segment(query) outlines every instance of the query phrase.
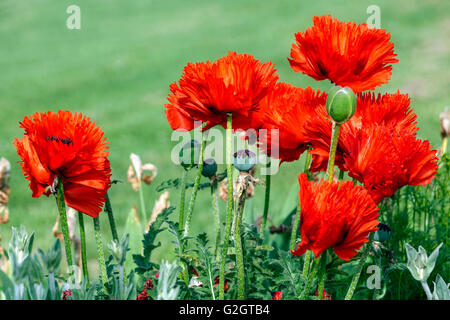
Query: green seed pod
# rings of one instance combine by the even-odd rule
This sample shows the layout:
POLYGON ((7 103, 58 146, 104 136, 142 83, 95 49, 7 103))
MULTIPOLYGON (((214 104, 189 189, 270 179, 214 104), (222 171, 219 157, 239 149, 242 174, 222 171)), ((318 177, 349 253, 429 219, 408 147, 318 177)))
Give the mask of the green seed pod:
POLYGON ((233 164, 235 168, 242 172, 248 172, 252 169, 253 169, 256 164, 256 155, 252 151, 245 149, 247 150, 240 150, 233 154, 233 164))
POLYGON ((202 175, 205 177, 210 178, 214 176, 216 174, 217 170, 217 164, 215 160, 211 158, 208 159, 207 159, 203 162, 202 175))
POLYGON ((346 87, 334 86, 329 92, 326 103, 326 108, 327 112, 334 121, 339 124, 343 123, 347 121, 352 117, 355 112, 356 108, 356 96, 350 87, 346 87))
POLYGON ((379 222, 378 228, 375 233, 374 238, 375 241, 382 242, 386 241, 389 238, 391 230, 386 224, 380 223, 379 222))
POLYGON ((179 153, 179 157, 180 163, 184 168, 185 170, 189 170, 198 165, 198 163, 200 156, 201 148, 201 144, 195 140, 191 140, 185 144, 181 149, 179 153))

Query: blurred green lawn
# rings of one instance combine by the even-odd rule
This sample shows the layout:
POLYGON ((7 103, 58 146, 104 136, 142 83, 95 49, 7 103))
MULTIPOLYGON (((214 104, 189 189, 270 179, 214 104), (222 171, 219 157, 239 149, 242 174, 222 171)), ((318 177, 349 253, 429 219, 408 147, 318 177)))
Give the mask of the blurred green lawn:
MULTIPOLYGON (((175 143, 170 142, 171 130, 165 118, 164 106, 170 83, 179 79, 183 67, 189 62, 212 60, 227 54, 229 50, 252 54, 263 61, 274 61, 282 81, 302 86, 309 85, 327 90, 329 81, 316 82, 291 70, 287 60, 295 32, 311 27, 313 15, 329 14, 345 21, 365 22, 369 16, 365 11, 372 3, 381 7, 381 26, 391 33, 400 62, 393 67, 392 81, 377 91, 394 93, 397 89, 410 94, 420 125, 419 137, 431 140, 432 145, 439 146, 439 114, 450 101, 450 16, 449 0, 405 1, 300 1, 286 0, 216 1, 196 0, 192 1, 98 0, 1 0, 0 5, 0 154, 12 162, 10 209, 10 223, 0 226, 4 247, 9 240, 11 226, 23 225, 36 232, 36 246, 48 249, 53 241, 51 230, 57 214, 54 198, 33 199, 17 162, 18 157, 12 144, 14 138, 24 135, 17 125, 25 116, 40 111, 64 109, 86 113, 102 127, 110 143, 113 178, 125 181, 131 151, 138 154, 146 161, 158 166, 159 174, 154 184, 145 190, 147 206, 150 210, 158 196, 154 188, 164 180, 177 177, 182 170, 170 162, 170 152, 175 143), (75 3, 81 7, 81 30, 67 30, 66 25, 66 7, 75 3)), ((297 163, 283 164, 278 174, 273 177, 271 216, 276 218, 301 164, 297 163)), ((131 206, 138 203, 138 195, 125 183, 114 186, 110 193, 120 234, 131 206)), ((211 234, 214 228, 208 191, 199 195, 193 222, 193 233, 205 231, 211 234)), ((92 224, 88 222, 88 251, 92 272, 96 272, 96 255, 92 224)), ((162 235, 163 245, 154 255, 154 259, 168 258, 169 235, 162 235)), ((263 188, 259 187, 254 203, 256 213, 262 213, 263 188)), ((106 217, 102 216, 102 229, 107 240, 111 239, 106 217)), ((178 192, 171 192, 171 204, 178 204, 178 192)))

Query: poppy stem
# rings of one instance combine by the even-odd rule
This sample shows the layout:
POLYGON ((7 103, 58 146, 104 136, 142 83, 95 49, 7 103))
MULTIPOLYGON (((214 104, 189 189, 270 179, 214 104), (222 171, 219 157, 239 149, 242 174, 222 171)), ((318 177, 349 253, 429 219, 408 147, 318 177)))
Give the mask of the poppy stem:
POLYGON ((142 185, 142 182, 140 178, 139 178, 138 182, 139 188, 139 193, 141 208, 143 220, 142 227, 143 225, 144 229, 148 222, 147 217, 145 202, 142 185))
POLYGON ((326 268, 327 262, 328 250, 326 250, 326 251, 322 253, 320 264, 318 279, 319 283, 318 288, 318 296, 319 300, 322 300, 324 295, 324 286, 326 275, 326 268))
POLYGON ((88 289, 90 285, 87 263, 86 247, 86 243, 85 230, 83 213, 79 212, 78 211, 78 216, 80 231, 81 251, 82 262, 82 266, 84 278, 86 281, 86 285, 88 289))
POLYGON ((201 178, 203 166, 204 150, 206 145, 207 133, 202 133, 202 142, 201 146, 199 162, 198 163, 198 167, 190 200, 186 217, 184 232, 185 237, 189 234, 192 216, 195 202, 201 178))
POLYGON ((104 289, 106 284, 108 280, 106 269, 104 253, 103 248, 103 243, 102 236, 100 230, 100 224, 99 217, 95 218, 93 218, 95 234, 96 241, 97 247, 98 258, 101 275, 104 289))
MULTIPOLYGON (((264 206, 263 217, 260 230, 260 237, 263 238, 266 225, 269 207, 270 199, 271 176, 270 174, 266 174, 266 178, 265 183, 266 187, 265 192, 265 197, 264 206)), ((266 165, 266 168, 270 168, 271 164, 270 160, 266 165)))
POLYGON ((220 214, 219 210, 217 192, 218 184, 216 180, 211 184, 211 186, 212 204, 214 213, 215 221, 216 234, 215 241, 215 247, 214 256, 218 259, 220 252, 219 253, 220 237, 221 234, 220 229, 221 225, 220 224, 220 214))
POLYGON ((242 215, 245 203, 247 189, 248 183, 248 175, 244 181, 244 186, 241 194, 239 198, 239 202, 237 210, 235 225, 234 237, 236 250, 236 259, 238 282, 238 300, 245 300, 245 273, 244 268, 243 249, 242 244, 241 231, 240 226, 241 228, 242 215))
POLYGON ((59 213, 61 222, 61 226, 63 234, 66 254, 67 266, 69 270, 69 273, 72 273, 72 267, 73 263, 72 260, 71 245, 67 220, 65 200, 64 199, 64 190, 62 178, 58 177, 58 182, 56 194, 56 200, 59 213))
MULTIPOLYGON (((301 212, 301 208, 300 201, 299 201, 296 212, 295 219, 292 223, 291 237, 290 242, 290 249, 293 250, 295 249, 296 239, 300 221, 301 212)), ((305 166, 303 172, 306 173, 308 178, 310 178, 310 174, 309 169, 311 163, 312 155, 308 152, 306 153, 305 166)), ((310 148, 309 146, 307 150, 311 149, 310 148)))
MULTIPOLYGON (((301 300, 305 300, 310 290, 311 285, 314 278, 317 272, 318 266, 321 259, 317 259, 316 257, 316 259, 314 262, 313 268, 311 272, 308 276, 307 281, 303 290, 299 298, 301 300)), ((311 252, 309 251, 308 251, 306 252, 311 252)))
POLYGON ((226 157, 227 171, 228 193, 228 202, 226 224, 225 230, 224 241, 222 251, 222 258, 220 267, 219 282, 219 300, 224 300, 224 273, 226 261, 228 250, 228 245, 230 233, 232 216, 233 206, 233 174, 231 142, 232 142, 232 114, 228 112, 227 117, 226 142, 226 157))
POLYGON ((334 173, 334 167, 336 151, 340 132, 341 124, 337 123, 333 121, 332 132, 330 147, 329 157, 327 169, 327 178, 328 182, 332 182, 333 181, 334 173))
POLYGON ((119 243, 119 240, 117 231, 114 217, 110 200, 110 199, 107 192, 106 195, 106 199, 105 206, 105 210, 108 215, 108 217, 112 234, 113 240, 119 243))
POLYGON ((183 229, 184 223, 184 211, 186 183, 187 177, 187 170, 183 169, 182 177, 180 194, 179 215, 179 229, 180 231, 183 229))
POLYGON ((303 279, 306 279, 308 276, 310 263, 311 261, 311 251, 309 250, 308 249, 305 253, 304 259, 304 263, 302 275, 303 279))
POLYGON ((366 261, 368 254, 369 254, 371 245, 375 232, 371 232, 367 243, 363 251, 362 252, 361 256, 356 273, 354 275, 351 283, 347 293, 345 297, 345 300, 351 300, 352 298, 362 271, 364 265, 366 261))

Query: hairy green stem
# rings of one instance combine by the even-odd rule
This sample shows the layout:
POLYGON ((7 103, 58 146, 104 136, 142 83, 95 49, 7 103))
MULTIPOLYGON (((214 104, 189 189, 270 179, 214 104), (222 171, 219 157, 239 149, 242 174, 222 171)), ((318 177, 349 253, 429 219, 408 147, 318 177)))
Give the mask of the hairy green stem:
POLYGON ((329 157, 327 169, 327 178, 328 182, 332 182, 333 181, 334 173, 334 165, 336 152, 338 141, 341 125, 333 121, 332 132, 330 147, 329 157))
POLYGON ((324 252, 323 252, 320 258, 320 264, 318 278, 319 283, 318 286, 318 296, 319 300, 322 300, 323 299, 324 291, 324 286, 326 275, 326 270, 327 258, 328 252, 326 251, 324 252))
POLYGON ((107 213, 111 230, 112 234, 113 240, 118 242, 119 244, 119 240, 116 226, 114 217, 110 200, 110 199, 107 192, 106 194, 105 211, 107 213))
MULTIPOLYGON (((270 199, 271 176, 272 175, 266 173, 266 182, 265 197, 264 206, 263 217, 260 230, 260 237, 263 238, 266 225, 269 207, 270 199)), ((266 166, 266 168, 270 168, 271 164, 269 160, 266 166)))
POLYGON ((305 279, 308 277, 309 269, 310 264, 311 260, 312 251, 308 250, 305 252, 304 259, 304 264, 302 274, 303 279, 305 279))
POLYGON ((220 253, 219 251, 221 230, 220 215, 218 203, 217 191, 218 185, 216 180, 211 186, 212 203, 215 220, 215 242, 214 257, 218 257, 220 253))
POLYGON ((297 206, 295 218, 293 222, 292 221, 292 226, 290 242, 290 250, 294 250, 295 249, 296 239, 300 221, 301 211, 301 209, 300 200, 297 206))
POLYGON ((104 288, 108 280, 105 262, 103 243, 102 236, 100 230, 100 224, 99 217, 95 218, 93 218, 95 235, 97 247, 98 259, 101 276, 104 288))
POLYGON ((355 290, 363 268, 369 253, 371 245, 375 232, 371 232, 369 236, 368 242, 367 242, 365 247, 362 252, 361 256, 356 273, 354 275, 351 283, 347 293, 345 297, 345 300, 351 300, 353 296, 355 290))
POLYGON ((56 193, 56 200, 59 213, 64 240, 66 256, 67 264, 70 274, 72 269, 73 261, 72 263, 71 243, 69 234, 69 230, 67 221, 66 208, 64 197, 64 190, 62 178, 58 177, 58 183, 56 193))
POLYGON ((222 251, 222 258, 220 267, 219 282, 219 300, 224 300, 224 275, 226 260, 228 249, 228 245, 230 233, 232 217, 233 205, 233 175, 231 141, 232 143, 232 114, 228 112, 227 117, 226 142, 226 157, 227 171, 228 193, 228 202, 226 222, 224 241, 222 251))
POLYGON ((314 279, 317 272, 318 267, 320 260, 321 259, 317 258, 316 259, 314 262, 313 268, 310 274, 308 275, 306 284, 305 285, 299 299, 301 300, 305 300, 310 290, 311 285, 313 280, 314 279))
POLYGON ((86 286, 88 287, 90 286, 88 270, 87 264, 86 243, 85 230, 83 213, 79 212, 78 211, 78 216, 80 231, 81 252, 82 261, 82 265, 83 275, 86 282, 86 286))
POLYGON ((184 232, 185 237, 189 234, 192 216, 195 202, 202 173, 203 165, 203 157, 204 151, 206 144, 206 138, 207 134, 203 134, 202 137, 202 141, 200 154, 200 158, 198 164, 198 168, 194 183, 194 184, 190 200, 186 217, 184 232))
MULTIPOLYGON (((296 239, 299 226, 301 213, 301 207, 300 200, 296 211, 295 219, 292 223, 291 235, 290 244, 290 249, 293 250, 295 249, 295 241, 296 239)), ((307 174, 308 179, 310 178, 310 174, 309 169, 312 157, 312 155, 308 152, 306 153, 305 166, 303 172, 307 174)))
POLYGON ((240 226, 241 228, 242 215, 245 203, 246 195, 246 191, 248 184, 248 177, 245 177, 243 190, 239 198, 239 202, 236 216, 234 236, 236 251, 236 259, 238 282, 238 300, 245 300, 245 275, 243 253, 242 240, 241 235, 241 231, 240 226))
POLYGON ((184 225, 184 210, 186 185, 187 175, 188 171, 187 170, 183 168, 182 179, 181 184, 180 195, 179 214, 179 229, 180 231, 183 229, 184 225))

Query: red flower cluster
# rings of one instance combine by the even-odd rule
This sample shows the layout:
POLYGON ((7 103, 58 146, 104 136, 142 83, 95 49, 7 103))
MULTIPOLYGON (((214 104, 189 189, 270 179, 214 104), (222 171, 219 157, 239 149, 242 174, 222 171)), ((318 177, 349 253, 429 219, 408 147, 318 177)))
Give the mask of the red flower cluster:
POLYGON ((106 193, 110 185, 110 164, 108 159, 107 144, 103 131, 87 117, 79 113, 73 114, 69 111, 60 111, 56 112, 35 113, 32 117, 26 117, 20 125, 25 131, 25 136, 21 139, 15 139, 14 144, 21 159, 21 165, 26 178, 29 182, 33 197, 37 198, 44 194, 49 196, 56 185, 58 177, 62 179, 64 190, 64 195, 67 205, 81 212, 93 217, 97 217, 102 209, 106 198, 106 193))
MULTIPOLYGON (((313 17, 314 26, 307 30, 296 34, 289 61, 293 70, 308 75, 317 80, 329 79, 333 84, 350 87, 357 94, 356 111, 351 119, 341 125, 335 160, 335 165, 361 183, 363 187, 345 181, 339 186, 335 183, 321 182, 317 184, 308 183, 305 176, 299 176, 302 219, 301 228, 302 242, 294 253, 298 255, 309 249, 319 256, 323 250, 332 247, 339 257, 349 260, 364 243, 368 234, 376 229, 378 212, 375 205, 382 199, 392 195, 404 185, 429 185, 437 170, 437 158, 428 141, 422 141, 416 137, 417 129, 416 116, 411 107, 409 95, 399 93, 387 94, 362 93, 389 82, 393 64, 398 62, 389 33, 382 29, 371 28, 367 25, 340 21, 329 16, 313 17)), ((245 139, 254 135, 262 152, 282 161, 296 161, 307 148, 314 158, 309 171, 323 171, 327 168, 332 132, 332 122, 326 110, 327 94, 311 88, 304 89, 278 81, 272 64, 263 64, 251 56, 232 53, 212 63, 188 64, 179 83, 173 83, 166 107, 166 116, 172 129, 192 130, 195 120, 208 124, 204 129, 220 124, 224 126, 227 113, 232 113, 234 129, 259 130, 256 134, 244 135, 245 139)))
POLYGON ((149 296, 147 292, 147 290, 152 290, 154 287, 153 282, 151 278, 150 278, 146 280, 144 287, 141 293, 137 296, 136 300, 149 300, 149 296))
POLYGON ((66 290, 64 290, 63 293, 62 300, 72 300, 72 294, 70 289, 66 290))

